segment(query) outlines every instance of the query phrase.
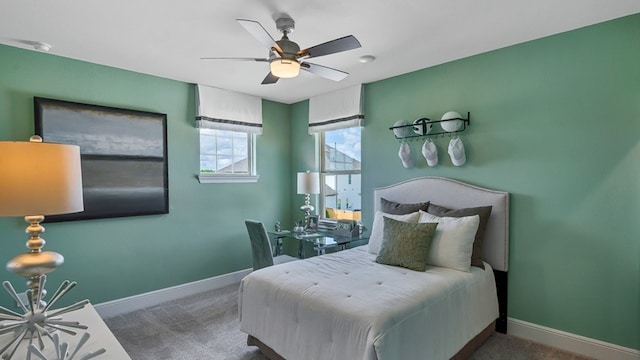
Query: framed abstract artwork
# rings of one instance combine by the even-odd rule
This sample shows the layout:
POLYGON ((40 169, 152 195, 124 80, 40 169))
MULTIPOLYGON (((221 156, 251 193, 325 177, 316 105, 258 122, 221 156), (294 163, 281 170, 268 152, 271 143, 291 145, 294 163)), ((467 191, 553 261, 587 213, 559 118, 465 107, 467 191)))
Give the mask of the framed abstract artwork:
POLYGON ((35 132, 42 137, 44 142, 73 144, 80 146, 83 185, 84 211, 78 213, 47 216, 46 222, 108 218, 169 213, 168 200, 167 124, 167 114, 117 108, 34 97, 35 119, 35 132))

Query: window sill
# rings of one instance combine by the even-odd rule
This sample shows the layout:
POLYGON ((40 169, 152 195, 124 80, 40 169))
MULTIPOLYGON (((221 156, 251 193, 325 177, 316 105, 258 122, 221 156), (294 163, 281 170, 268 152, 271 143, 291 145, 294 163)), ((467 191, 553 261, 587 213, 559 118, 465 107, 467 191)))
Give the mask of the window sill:
POLYGON ((197 176, 200 183, 257 183, 260 176, 254 175, 219 175, 205 174, 201 174, 197 176))

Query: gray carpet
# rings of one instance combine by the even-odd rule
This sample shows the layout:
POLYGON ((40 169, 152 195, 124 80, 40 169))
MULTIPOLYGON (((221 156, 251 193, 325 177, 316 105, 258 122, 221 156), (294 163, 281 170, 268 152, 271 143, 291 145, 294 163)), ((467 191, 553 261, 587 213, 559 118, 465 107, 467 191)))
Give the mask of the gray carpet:
MULTIPOLYGON (((223 288, 184 298, 104 320, 133 360, 189 360, 193 359, 236 360, 266 360, 257 349, 246 345, 246 335, 239 330, 238 315, 238 283, 223 288)), ((471 359, 478 360, 544 360, 548 359, 587 360, 589 359, 511 336, 496 333, 478 350, 474 353, 471 359)))

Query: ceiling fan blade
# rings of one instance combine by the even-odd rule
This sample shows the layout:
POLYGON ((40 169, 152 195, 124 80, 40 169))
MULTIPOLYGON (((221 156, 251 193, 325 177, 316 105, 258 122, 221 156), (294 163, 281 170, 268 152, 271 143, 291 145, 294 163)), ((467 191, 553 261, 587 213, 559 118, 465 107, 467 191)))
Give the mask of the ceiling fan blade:
POLYGON ((280 78, 276 76, 269 72, 262 82, 261 84, 265 85, 266 84, 271 84, 276 83, 279 79, 280 78))
POLYGON ((339 70, 320 65, 306 62, 301 62, 301 69, 322 77, 331 80, 336 81, 340 81, 347 77, 349 74, 346 72, 339 70))
POLYGON ((241 58, 221 57, 202 57, 201 60, 221 60, 242 61, 248 61, 265 62, 269 62, 269 59, 263 58, 241 58))
POLYGON ((282 54, 282 50, 279 46, 271 36, 264 28, 259 22, 251 20, 241 19, 236 19, 240 25, 241 25, 255 38, 270 49, 274 49, 279 53, 277 54, 282 54))
POLYGON ((297 54, 298 57, 317 57, 354 49, 362 47, 357 39, 351 35, 347 36, 330 41, 305 49, 299 51, 297 54))

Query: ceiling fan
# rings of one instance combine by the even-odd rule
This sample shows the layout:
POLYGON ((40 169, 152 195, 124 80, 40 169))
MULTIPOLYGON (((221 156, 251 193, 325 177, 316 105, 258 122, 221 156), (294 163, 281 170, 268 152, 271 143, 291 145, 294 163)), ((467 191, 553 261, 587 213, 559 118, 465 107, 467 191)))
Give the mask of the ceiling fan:
POLYGON ((301 69, 330 80, 339 81, 350 75, 343 71, 303 61, 307 59, 337 53, 362 47, 359 41, 352 35, 336 39, 301 50, 299 46, 288 38, 288 34, 294 31, 295 21, 289 17, 281 17, 276 20, 276 27, 283 34, 281 40, 275 41, 259 22, 245 19, 237 19, 238 23, 244 27, 255 38, 269 48, 269 58, 216 58, 208 57, 200 59, 229 60, 265 62, 270 63, 270 71, 264 79, 261 84, 274 84, 281 78, 291 78, 296 77, 301 69))

